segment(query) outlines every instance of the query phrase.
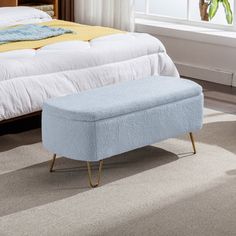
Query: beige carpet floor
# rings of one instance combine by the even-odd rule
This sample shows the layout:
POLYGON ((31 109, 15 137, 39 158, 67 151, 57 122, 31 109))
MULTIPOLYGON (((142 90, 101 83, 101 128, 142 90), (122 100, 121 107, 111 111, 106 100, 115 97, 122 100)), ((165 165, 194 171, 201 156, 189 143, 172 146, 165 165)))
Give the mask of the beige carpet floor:
POLYGON ((198 154, 193 156, 190 142, 187 135, 176 139, 171 139, 164 142, 127 153, 105 161, 101 187, 94 189, 88 188, 87 172, 84 163, 61 158, 59 158, 55 166, 61 170, 52 174, 48 172, 49 161, 52 156, 41 147, 40 129, 19 134, 2 136, 0 140, 0 235, 77 235, 152 235, 201 236, 236 235, 236 115, 228 114, 212 110, 205 110, 205 124, 203 130, 196 135, 198 154))

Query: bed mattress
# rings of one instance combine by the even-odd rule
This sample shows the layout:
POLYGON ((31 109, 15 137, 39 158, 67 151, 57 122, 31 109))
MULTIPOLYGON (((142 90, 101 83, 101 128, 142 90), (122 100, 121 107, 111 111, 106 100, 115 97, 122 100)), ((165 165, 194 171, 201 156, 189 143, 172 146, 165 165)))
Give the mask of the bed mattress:
POLYGON ((179 76, 178 72, 174 64, 167 54, 164 46, 159 40, 147 34, 135 33, 127 33, 101 37, 88 42, 78 41, 70 41, 57 43, 46 46, 37 50, 31 49, 13 51, 0 53, 0 121, 32 113, 41 110, 43 104, 47 99, 65 95, 129 80, 141 79, 150 75, 179 76))

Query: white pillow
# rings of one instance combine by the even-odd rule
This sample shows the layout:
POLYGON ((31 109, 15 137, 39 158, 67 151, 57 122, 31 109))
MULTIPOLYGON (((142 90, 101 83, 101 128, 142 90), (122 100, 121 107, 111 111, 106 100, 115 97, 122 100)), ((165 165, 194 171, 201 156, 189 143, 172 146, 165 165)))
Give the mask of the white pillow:
POLYGON ((29 7, 25 7, 21 6, 23 7, 0 7, 0 27, 5 27, 19 24, 20 22, 34 19, 38 21, 42 20, 43 21, 52 19, 48 14, 40 10, 33 8, 29 7))

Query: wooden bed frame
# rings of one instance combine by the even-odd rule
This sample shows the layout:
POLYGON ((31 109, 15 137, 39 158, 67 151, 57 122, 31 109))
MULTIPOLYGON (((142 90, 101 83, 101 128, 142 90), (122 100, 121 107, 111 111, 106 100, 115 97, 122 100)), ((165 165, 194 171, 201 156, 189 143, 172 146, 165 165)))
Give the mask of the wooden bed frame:
POLYGON ((22 116, 6 120, 0 121, 0 136, 9 134, 22 132, 27 131, 33 129, 40 128, 41 126, 41 110, 40 112, 36 112, 22 116))
POLYGON ((0 125, 10 123, 16 121, 22 120, 27 118, 31 118, 36 116, 40 116, 42 112, 40 111, 38 112, 36 112, 25 115, 19 117, 13 118, 6 120, 0 121, 0 125))

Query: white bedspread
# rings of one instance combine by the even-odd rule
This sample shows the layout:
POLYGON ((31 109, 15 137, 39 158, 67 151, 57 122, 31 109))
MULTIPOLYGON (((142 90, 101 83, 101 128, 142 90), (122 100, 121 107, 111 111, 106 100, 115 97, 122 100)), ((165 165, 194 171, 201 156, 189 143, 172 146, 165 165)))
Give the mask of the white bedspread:
POLYGON ((78 92, 128 80, 141 79, 147 76, 156 75, 179 76, 175 66, 167 54, 163 45, 159 40, 147 34, 129 33, 109 36, 96 39, 90 42, 72 41, 53 44, 42 48, 38 50, 23 50, 0 53, 0 121, 20 116, 41 110, 43 102, 49 98, 78 92))

